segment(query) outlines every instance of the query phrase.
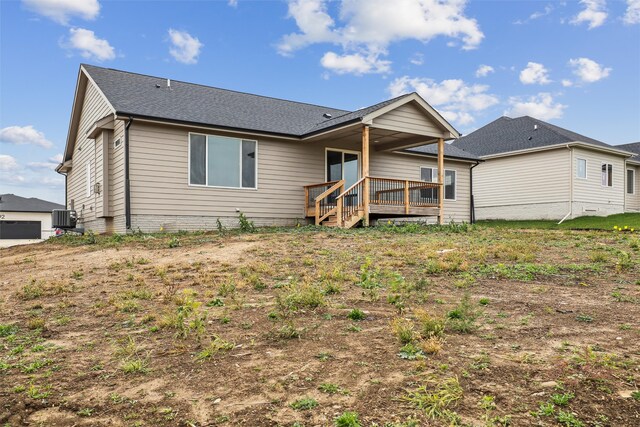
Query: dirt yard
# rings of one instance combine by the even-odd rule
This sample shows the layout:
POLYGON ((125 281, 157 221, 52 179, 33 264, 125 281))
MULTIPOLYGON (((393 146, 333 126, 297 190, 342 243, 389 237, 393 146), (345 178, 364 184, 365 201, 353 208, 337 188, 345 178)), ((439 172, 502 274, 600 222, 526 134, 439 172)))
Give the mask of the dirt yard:
POLYGON ((376 230, 320 231, 308 228, 225 233, 65 238, 40 244, 0 250, 0 425, 89 426, 451 426, 640 426, 640 233, 537 231, 457 227, 443 229, 387 226, 376 230))

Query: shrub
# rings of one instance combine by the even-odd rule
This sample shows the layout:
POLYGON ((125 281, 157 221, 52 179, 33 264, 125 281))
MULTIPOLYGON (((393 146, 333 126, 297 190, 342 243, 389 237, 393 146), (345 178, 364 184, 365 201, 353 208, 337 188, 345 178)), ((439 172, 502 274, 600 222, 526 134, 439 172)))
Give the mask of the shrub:
POLYGON ((241 232, 250 233, 256 232, 256 228, 253 222, 253 221, 248 220, 244 213, 240 212, 239 215, 239 228, 241 232))

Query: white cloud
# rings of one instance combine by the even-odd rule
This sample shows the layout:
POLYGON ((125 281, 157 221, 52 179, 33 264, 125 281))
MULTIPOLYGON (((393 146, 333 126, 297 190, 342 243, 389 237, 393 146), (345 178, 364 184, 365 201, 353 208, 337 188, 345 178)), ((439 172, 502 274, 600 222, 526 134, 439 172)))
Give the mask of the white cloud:
POLYGON ((41 162, 31 162, 27 163, 27 167, 33 170, 40 170, 44 169, 53 170, 62 162, 63 156, 62 154, 57 154, 57 155, 50 157, 45 161, 41 162))
POLYGON ((640 22, 640 0, 627 0, 627 9, 623 18, 623 22, 628 25, 639 24, 640 22))
POLYGON ((67 42, 63 43, 63 47, 79 50, 82 57, 99 61, 112 60, 116 57, 115 50, 106 39, 101 39, 97 37, 93 31, 81 28, 71 28, 69 31, 70 34, 67 42))
POLYGON ((18 169, 18 164, 15 158, 9 155, 4 155, 0 154, 0 171, 10 171, 18 169))
POLYGON ((31 124, 27 126, 12 126, 6 127, 0 130, 0 142, 19 145, 28 144, 32 144, 40 146, 44 148, 50 148, 54 145, 50 141, 46 139, 45 134, 35 129, 31 124))
POLYGON ((63 160, 63 155, 64 154, 60 153, 53 156, 48 159, 49 162, 53 162, 57 164, 61 163, 63 160))
POLYGON ((563 113, 567 106, 556 102, 554 102, 552 95, 548 93, 540 93, 525 99, 517 97, 511 97, 508 101, 511 107, 505 114, 512 117, 518 117, 527 115, 542 120, 548 120, 562 117, 563 113))
POLYGON ((333 52, 327 52, 321 59, 322 66, 338 74, 342 74, 349 73, 357 75, 372 73, 388 73, 390 70, 390 61, 378 59, 378 55, 370 54, 366 56, 358 53, 352 54, 339 55, 333 52))
POLYGON ((237 7, 238 3, 238 0, 228 0, 228 5, 231 7, 237 7))
POLYGON ((475 74, 476 77, 485 77, 489 74, 495 72, 494 68, 492 66, 486 65, 480 65, 476 71, 475 74))
POLYGON ((563 79, 561 82, 562 86, 565 87, 569 87, 573 86, 573 82, 571 80, 567 79, 563 79))
POLYGON ((100 5, 98 0, 23 0, 23 3, 27 8, 56 22, 63 25, 67 25, 70 19, 75 16, 87 20, 93 20, 98 16, 100 9, 100 5))
POLYGON ((426 42, 438 36, 443 36, 460 40, 464 49, 476 49, 484 37, 476 20, 465 16, 464 11, 466 4, 465 0, 440 1, 436 0, 397 0, 392 2, 387 0, 342 0, 339 5, 338 25, 327 8, 328 0, 289 0, 289 18, 294 18, 299 31, 283 36, 277 47, 280 54, 287 56, 298 50, 310 45, 320 43, 328 43, 340 45, 344 51, 340 56, 355 55, 366 57, 378 55, 386 55, 388 46, 392 43, 410 39, 426 42))
POLYGON ((603 25, 608 15, 605 8, 606 4, 605 0, 581 0, 580 2, 585 8, 570 21, 572 24, 577 25, 584 23, 588 23, 588 28, 592 29, 603 25))
POLYGON ((168 31, 172 46, 170 49, 170 54, 179 62, 186 64, 193 64, 197 63, 200 52, 204 45, 200 42, 198 38, 191 35, 187 32, 170 29, 168 31))
POLYGON ((472 113, 480 112, 498 103, 498 99, 495 95, 488 93, 489 86, 476 84, 469 85, 462 80, 456 79, 443 80, 439 83, 427 78, 412 78, 405 76, 393 80, 387 88, 393 98, 404 93, 415 91, 438 110, 446 119, 461 125, 469 124, 475 120, 472 113))
POLYGON ((573 73, 584 83, 592 83, 608 77, 613 68, 604 67, 591 59, 585 58, 578 58, 574 59, 570 59, 569 64, 573 69, 573 73))
POLYGON ((551 81, 548 77, 548 71, 543 64, 538 63, 534 62, 528 62, 527 66, 521 71, 519 76, 520 80, 523 84, 538 84, 542 85, 550 83, 551 81))
POLYGON ((520 19, 515 21, 514 24, 521 25, 521 24, 525 24, 529 22, 551 14, 551 13, 554 9, 554 5, 552 4, 547 4, 542 11, 537 11, 531 14, 527 19, 523 20, 520 19))
POLYGON ((410 59, 410 63, 416 65, 423 65, 424 63, 424 55, 421 53, 417 53, 413 55, 414 56, 410 59))

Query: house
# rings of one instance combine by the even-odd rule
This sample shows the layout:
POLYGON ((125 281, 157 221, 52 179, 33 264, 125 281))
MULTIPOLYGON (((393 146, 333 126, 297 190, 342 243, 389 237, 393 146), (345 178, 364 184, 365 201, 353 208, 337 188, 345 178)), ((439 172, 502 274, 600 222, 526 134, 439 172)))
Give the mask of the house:
POLYGON ((439 222, 470 221, 470 168, 477 163, 477 157, 444 143, 460 135, 436 110, 414 92, 355 111, 349 111, 228 90, 88 65, 80 65, 63 162, 55 169, 66 176, 67 208, 77 210, 79 225, 97 232, 215 229, 218 220, 227 227, 237 225, 240 211, 257 225, 292 225, 305 222, 344 227, 370 223, 379 218, 398 217, 437 218, 439 222), (423 152, 409 148, 431 144, 432 148, 423 152))
POLYGON ((35 198, 26 198, 10 194, 2 194, 0 197, 0 247, 7 247, 15 245, 38 242, 53 235, 53 231, 51 223, 52 214, 52 210, 57 209, 64 209, 64 206, 58 204, 35 198))
MULTIPOLYGON (((628 188, 626 177, 627 170, 635 170, 637 162, 630 150, 612 146, 594 139, 528 116, 516 118, 502 117, 455 141, 451 145, 476 155, 484 161, 474 169, 473 199, 476 219, 546 219, 559 220, 586 215, 609 215, 637 209, 638 204, 636 185, 633 189, 634 194, 627 194, 628 188)), ((637 173, 632 181, 637 184, 637 173)))
POLYGON ((635 153, 635 155, 627 160, 626 169, 626 210, 632 212, 640 212, 640 142, 618 145, 617 144, 616 148, 635 153))

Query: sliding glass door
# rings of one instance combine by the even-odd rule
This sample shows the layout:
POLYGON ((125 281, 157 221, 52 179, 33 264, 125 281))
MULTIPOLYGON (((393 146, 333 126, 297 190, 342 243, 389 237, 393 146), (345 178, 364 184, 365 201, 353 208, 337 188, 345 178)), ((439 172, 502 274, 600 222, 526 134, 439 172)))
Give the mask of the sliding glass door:
POLYGON ((336 150, 326 150, 326 177, 327 181, 331 181, 345 179, 345 190, 347 189, 357 182, 360 178, 360 153, 356 152, 336 150))

